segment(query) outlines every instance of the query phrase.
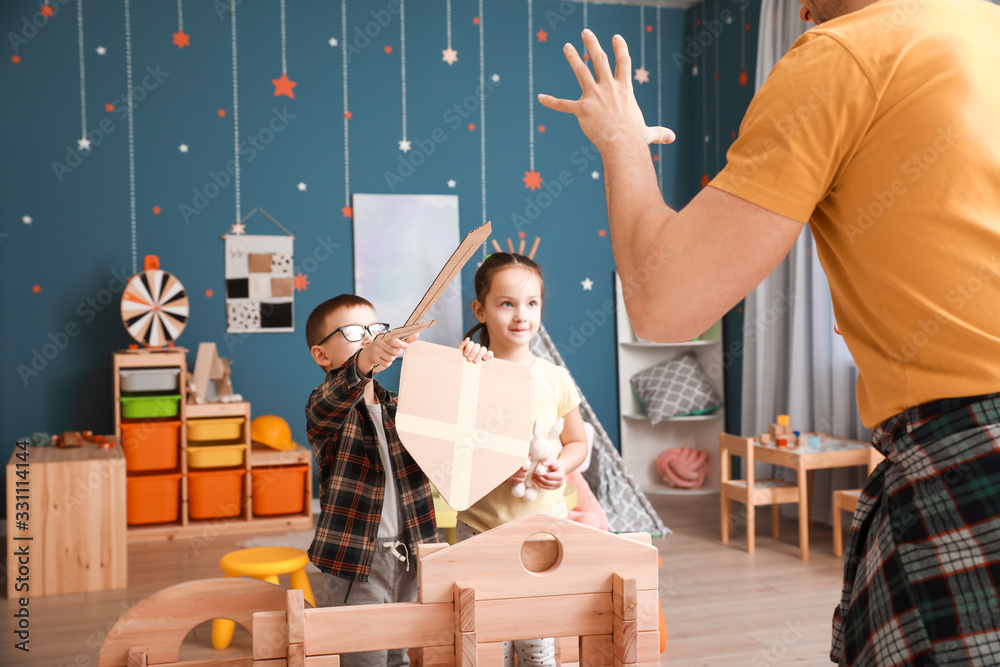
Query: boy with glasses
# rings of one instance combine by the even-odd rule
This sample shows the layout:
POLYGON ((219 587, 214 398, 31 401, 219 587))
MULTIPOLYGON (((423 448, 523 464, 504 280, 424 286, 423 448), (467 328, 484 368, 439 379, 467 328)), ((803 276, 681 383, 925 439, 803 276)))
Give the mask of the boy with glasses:
MULTIPOLYGON (((432 496, 427 478, 401 444, 395 426, 396 398, 373 380, 375 372, 387 368, 418 334, 402 340, 385 338, 375 343, 374 337, 391 329, 388 324, 378 322, 371 302, 350 294, 334 297, 319 305, 309 316, 305 333, 313 360, 327 373, 324 382, 313 390, 306 405, 307 433, 319 466, 321 511, 314 539, 309 551, 311 561, 324 573, 323 585, 332 606, 412 601, 416 600, 415 544, 438 541, 432 496)), ((343 667, 409 666, 406 649, 348 654, 340 657, 343 667)))

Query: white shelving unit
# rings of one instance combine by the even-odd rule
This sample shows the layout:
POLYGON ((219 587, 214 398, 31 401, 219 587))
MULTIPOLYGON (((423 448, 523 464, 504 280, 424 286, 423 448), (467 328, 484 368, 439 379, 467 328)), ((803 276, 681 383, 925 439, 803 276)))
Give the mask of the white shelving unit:
POLYGON ((663 495, 705 495, 719 492, 719 434, 724 430, 724 407, 706 415, 678 417, 652 425, 632 390, 630 379, 635 373, 676 357, 688 351, 694 352, 720 397, 724 397, 723 374, 707 372, 712 368, 722 369, 721 320, 697 340, 681 343, 651 343, 637 339, 625 310, 620 281, 616 273, 616 321, 621 454, 645 493, 663 495), (686 447, 708 452, 709 470, 702 488, 694 490, 676 489, 667 485, 656 471, 656 459, 664 449, 686 447))

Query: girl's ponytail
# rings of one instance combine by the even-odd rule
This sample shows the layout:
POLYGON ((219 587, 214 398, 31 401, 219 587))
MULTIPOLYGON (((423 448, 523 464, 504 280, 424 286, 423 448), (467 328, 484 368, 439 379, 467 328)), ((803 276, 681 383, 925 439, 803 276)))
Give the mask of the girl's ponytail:
POLYGON ((479 322, 467 332, 464 337, 473 340, 473 335, 477 332, 479 332, 479 341, 482 346, 489 348, 489 334, 488 329, 485 325, 485 323, 479 322))

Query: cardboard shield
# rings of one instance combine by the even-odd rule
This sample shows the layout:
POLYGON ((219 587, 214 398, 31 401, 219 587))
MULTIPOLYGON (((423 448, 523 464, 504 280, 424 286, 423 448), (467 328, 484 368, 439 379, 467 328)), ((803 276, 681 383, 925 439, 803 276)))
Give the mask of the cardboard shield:
POLYGON ((467 361, 458 349, 417 341, 409 346, 403 357, 399 388, 396 427, 402 443, 451 507, 457 510, 465 510, 512 475, 526 460, 531 432, 532 380, 530 371, 524 366, 497 359, 474 364, 467 361))

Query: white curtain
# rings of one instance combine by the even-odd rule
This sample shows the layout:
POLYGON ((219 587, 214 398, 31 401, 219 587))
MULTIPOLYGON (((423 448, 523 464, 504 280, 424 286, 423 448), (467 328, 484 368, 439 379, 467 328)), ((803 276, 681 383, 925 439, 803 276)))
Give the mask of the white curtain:
MULTIPOLYGON (((834 319, 828 283, 816 254, 812 236, 807 225, 788 256, 745 300, 743 388, 742 393, 742 432, 747 435, 766 432, 778 414, 788 414, 794 430, 813 431, 868 441, 870 433, 861 426, 857 413, 855 394, 856 368, 843 340, 833 331, 834 319)), ((758 90, 775 64, 808 27, 799 18, 800 3, 796 0, 762 0, 756 73, 756 85, 758 90)), ((834 488, 860 487, 866 475, 859 468, 815 472, 811 493, 813 500, 812 518, 829 523, 831 519, 831 495, 834 488)), ((758 474, 779 475, 784 471, 759 464, 758 474)), ((794 515, 796 508, 785 509, 794 515)))

